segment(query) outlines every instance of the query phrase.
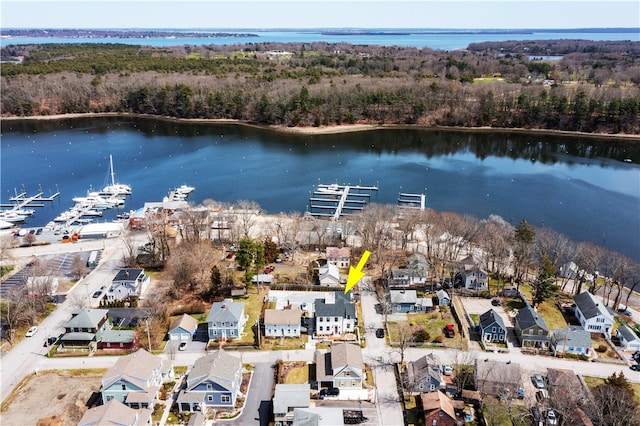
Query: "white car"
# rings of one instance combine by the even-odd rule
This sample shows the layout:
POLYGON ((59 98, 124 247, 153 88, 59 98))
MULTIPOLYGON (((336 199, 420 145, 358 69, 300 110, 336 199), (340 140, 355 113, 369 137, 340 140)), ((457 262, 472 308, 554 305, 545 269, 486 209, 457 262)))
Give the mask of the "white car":
POLYGON ((447 376, 448 376, 452 375, 453 371, 452 367, 448 364, 444 364, 446 365, 443 365, 443 374, 447 376))
POLYGON ((556 415, 553 409, 548 409, 547 414, 547 423, 552 426, 554 426, 558 424, 556 415))
POLYGON ((38 329, 39 328, 35 326, 31 326, 33 327, 30 327, 28 331, 27 331, 25 336, 27 337, 31 337, 35 335, 37 333, 38 329))

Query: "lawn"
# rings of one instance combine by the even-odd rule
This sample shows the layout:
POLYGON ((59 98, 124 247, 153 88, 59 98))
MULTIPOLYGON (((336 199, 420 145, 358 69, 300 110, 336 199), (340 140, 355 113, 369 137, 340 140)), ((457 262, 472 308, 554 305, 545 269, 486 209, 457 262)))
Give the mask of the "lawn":
POLYGON ((407 324, 413 328, 424 327, 425 331, 429 334, 429 339, 425 344, 436 342, 442 337, 442 343, 449 347, 454 347, 459 348, 461 343, 460 340, 461 338, 458 332, 455 338, 444 338, 443 328, 447 324, 455 324, 455 321, 450 311, 448 310, 444 312, 435 311, 427 313, 407 314, 407 322, 387 322, 390 342, 398 342, 399 338, 399 334, 400 324, 407 324))
POLYGON ((285 384, 301 384, 308 383, 309 379, 309 368, 307 364, 302 366, 293 368, 289 370, 285 380, 285 384))
POLYGON ((271 351, 276 350, 286 350, 299 349, 304 348, 305 344, 307 340, 307 335, 302 335, 299 337, 287 337, 283 338, 279 337, 261 337, 261 350, 267 350, 271 351))
MULTIPOLYGON (((604 379, 600 378, 593 377, 587 376, 583 376, 584 381, 590 389, 594 389, 597 386, 604 383, 604 379)), ((640 404, 640 384, 636 383, 630 383, 632 389, 634 393, 634 399, 640 404)), ((629 376, 626 373, 625 376, 629 376)))
POLYGON ((552 330, 566 328, 568 325, 565 320, 560 310, 556 304, 554 299, 548 300, 537 306, 537 311, 544 320, 549 330, 552 330))

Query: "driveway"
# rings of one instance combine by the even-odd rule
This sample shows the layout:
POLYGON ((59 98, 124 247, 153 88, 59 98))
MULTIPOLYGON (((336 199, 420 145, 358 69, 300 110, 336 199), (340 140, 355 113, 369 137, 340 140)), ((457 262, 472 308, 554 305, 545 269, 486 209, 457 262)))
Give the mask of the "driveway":
POLYGON ((254 364, 254 370, 249 389, 247 395, 245 405, 241 415, 234 419, 229 421, 217 421, 216 423, 241 426, 248 425, 253 425, 268 426, 271 410, 271 401, 273 394, 275 372, 273 367, 274 363, 258 363, 254 364))

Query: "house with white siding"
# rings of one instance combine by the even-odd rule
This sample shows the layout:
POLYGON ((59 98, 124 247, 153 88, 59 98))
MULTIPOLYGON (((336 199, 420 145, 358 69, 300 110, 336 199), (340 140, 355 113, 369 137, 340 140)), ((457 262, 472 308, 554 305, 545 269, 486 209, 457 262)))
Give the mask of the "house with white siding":
POLYGON ((588 292, 584 292, 574 296, 575 310, 575 315, 583 329, 589 332, 603 334, 610 339, 614 322, 613 313, 599 300, 592 294, 588 292))
POLYGON ((301 332, 301 323, 302 311, 297 308, 291 308, 282 310, 272 309, 266 309, 264 315, 264 328, 266 337, 299 337, 301 332))
POLYGON ((349 300, 349 296, 339 292, 333 292, 328 294, 326 298, 320 299, 316 299, 314 303, 315 315, 315 335, 322 336, 340 337, 346 333, 354 333, 357 324, 356 309, 354 304, 349 300))

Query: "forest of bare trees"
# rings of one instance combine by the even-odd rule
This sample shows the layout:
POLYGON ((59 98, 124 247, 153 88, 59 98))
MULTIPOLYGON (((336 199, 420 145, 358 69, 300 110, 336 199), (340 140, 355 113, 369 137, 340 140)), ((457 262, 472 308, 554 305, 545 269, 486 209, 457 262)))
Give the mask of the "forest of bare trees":
POLYGON ((19 58, 21 62, 2 64, 2 115, 24 116, 96 112, 128 112, 185 118, 234 119, 257 123, 287 126, 322 126, 358 123, 547 129, 602 133, 622 133, 637 134, 640 130, 640 42, 578 42, 538 41, 534 42, 473 44, 468 50, 450 51, 391 46, 357 46, 346 44, 308 43, 252 43, 240 45, 176 46, 158 48, 112 44, 67 44, 7 46, 1 50, 2 59, 19 58), (529 51, 563 55, 561 60, 547 60, 523 53, 524 45, 529 51), (274 56, 273 51, 288 53, 274 56))

